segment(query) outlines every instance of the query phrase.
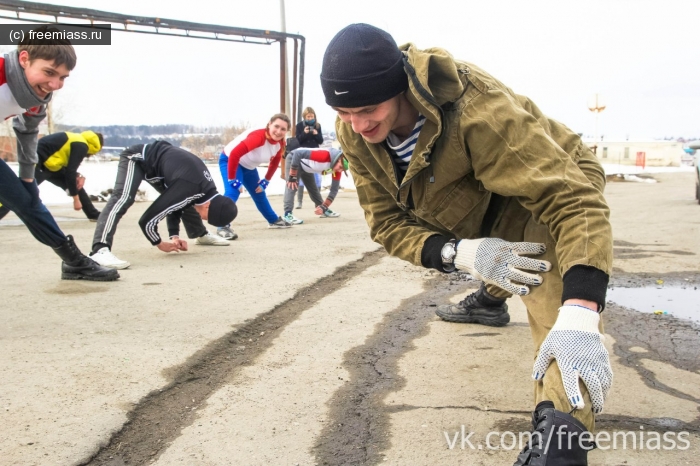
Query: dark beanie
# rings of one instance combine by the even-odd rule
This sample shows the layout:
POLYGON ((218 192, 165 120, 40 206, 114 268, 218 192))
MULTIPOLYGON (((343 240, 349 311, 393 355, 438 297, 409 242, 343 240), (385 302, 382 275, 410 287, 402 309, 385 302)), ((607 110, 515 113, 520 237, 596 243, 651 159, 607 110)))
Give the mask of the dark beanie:
POLYGON ((218 195, 211 199, 208 214, 208 223, 214 226, 221 227, 228 225, 237 217, 237 207, 234 201, 226 196, 218 195))
POLYGON ((329 44, 324 55, 321 76, 321 83, 327 104, 334 107, 352 108, 378 104, 394 97, 408 88, 408 79, 403 66, 403 54, 392 37, 386 32, 371 25, 359 23, 349 25, 336 34, 329 44))

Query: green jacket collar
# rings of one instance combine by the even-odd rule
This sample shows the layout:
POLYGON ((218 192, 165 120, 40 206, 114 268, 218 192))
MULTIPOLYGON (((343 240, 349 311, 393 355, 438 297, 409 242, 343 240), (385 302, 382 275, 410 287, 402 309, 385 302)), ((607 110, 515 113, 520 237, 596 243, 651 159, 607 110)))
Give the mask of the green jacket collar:
POLYGON ((443 106, 456 100, 465 92, 465 87, 460 78, 460 73, 451 54, 444 49, 434 48, 423 51, 416 48, 411 42, 400 47, 404 54, 404 67, 409 79, 409 88, 405 95, 410 103, 422 114, 426 116, 426 121, 418 140, 410 163, 402 184, 409 182, 415 175, 430 164, 430 155, 433 147, 443 132, 444 118, 443 106))

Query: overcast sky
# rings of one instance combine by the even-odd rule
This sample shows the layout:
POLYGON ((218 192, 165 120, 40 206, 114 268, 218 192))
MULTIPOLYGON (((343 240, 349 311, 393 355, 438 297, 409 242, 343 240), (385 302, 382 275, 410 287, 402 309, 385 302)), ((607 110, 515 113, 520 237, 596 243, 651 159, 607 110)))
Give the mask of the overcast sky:
MULTIPOLYGON (((412 41, 418 48, 441 47, 489 72, 519 94, 527 95, 547 114, 581 133, 594 134, 595 116, 587 109, 587 101, 598 92, 608 106, 600 115, 600 131, 608 140, 625 138, 700 137, 700 36, 697 25, 700 3, 692 1, 606 0, 567 1, 509 0, 433 0, 426 2, 375 0, 285 0, 287 32, 303 35, 306 39, 305 105, 314 107, 325 130, 332 129, 336 114, 325 104, 318 77, 326 45, 341 28, 353 22, 367 22, 390 32, 399 44, 412 41)), ((279 109, 279 44, 268 46, 113 32, 111 46, 77 46, 79 63, 56 98, 62 123, 84 125, 184 123, 198 125, 224 125, 246 123, 259 128, 279 109)), ((83 0, 42 2, 130 14, 258 29, 281 30, 280 0, 212 1, 122 0, 108 3, 83 0)))

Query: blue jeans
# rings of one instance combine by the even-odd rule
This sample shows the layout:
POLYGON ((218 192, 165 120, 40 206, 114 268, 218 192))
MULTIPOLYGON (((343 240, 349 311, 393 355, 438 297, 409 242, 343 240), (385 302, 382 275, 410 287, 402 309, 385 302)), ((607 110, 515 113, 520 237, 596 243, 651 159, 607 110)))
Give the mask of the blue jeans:
POLYGON ((34 198, 25 187, 23 183, 14 172, 4 161, 0 159, 0 203, 16 214, 26 226, 32 235, 40 242, 50 247, 55 248, 65 243, 67 239, 48 210, 38 197, 34 198))
MULTIPOLYGON (((243 185, 250 194, 256 206, 259 211, 269 223, 274 223, 279 217, 272 208, 266 195, 264 190, 259 193, 254 192, 258 186, 260 179, 257 169, 247 169, 239 164, 236 174, 236 178, 241 181, 243 185)), ((224 194, 235 202, 239 199, 240 193, 238 190, 231 187, 228 182, 228 156, 222 153, 219 160, 219 164, 224 183, 225 192, 224 194)))

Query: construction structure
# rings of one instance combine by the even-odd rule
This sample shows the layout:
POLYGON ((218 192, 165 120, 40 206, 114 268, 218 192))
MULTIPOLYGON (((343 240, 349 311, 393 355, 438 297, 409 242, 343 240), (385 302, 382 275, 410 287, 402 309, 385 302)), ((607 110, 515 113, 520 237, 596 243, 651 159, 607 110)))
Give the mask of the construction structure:
POLYGON ((0 18, 35 23, 65 23, 97 25, 111 24, 111 30, 115 31, 172 36, 187 38, 237 42, 261 45, 271 45, 278 42, 280 46, 280 111, 297 120, 302 120, 304 76, 305 38, 301 35, 267 30, 261 30, 167 19, 158 17, 145 17, 114 13, 91 9, 71 7, 15 0, 0 0, 0 18), (293 72, 291 109, 286 109, 287 93, 287 44, 289 40, 293 41, 293 72), (41 15, 46 19, 39 19, 30 15, 41 15))

